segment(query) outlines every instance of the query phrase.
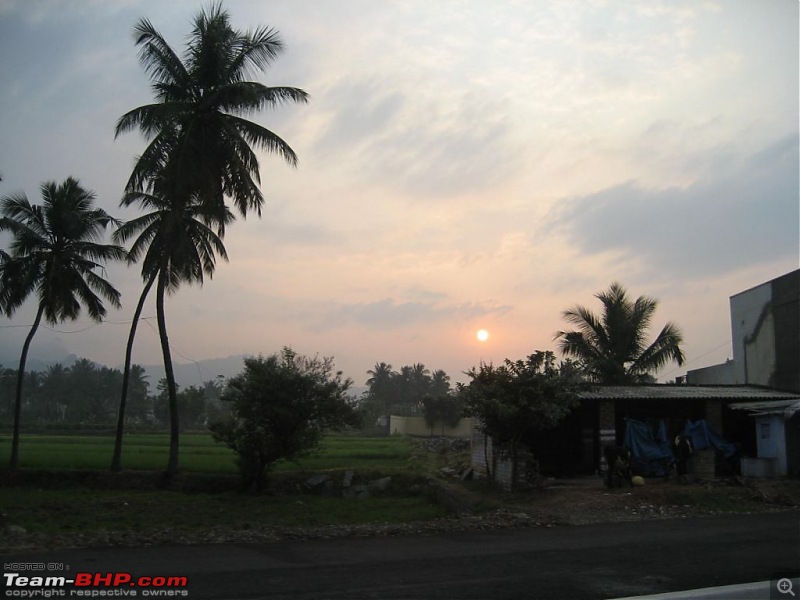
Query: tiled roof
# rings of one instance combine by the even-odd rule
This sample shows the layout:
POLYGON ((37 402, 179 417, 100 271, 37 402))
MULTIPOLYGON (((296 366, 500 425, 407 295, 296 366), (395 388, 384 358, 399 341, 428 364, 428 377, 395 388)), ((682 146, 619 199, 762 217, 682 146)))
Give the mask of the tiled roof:
POLYGON ((648 400, 683 399, 690 400, 717 399, 735 401, 800 400, 800 393, 783 392, 755 386, 710 386, 688 385, 632 385, 628 386, 616 385, 598 386, 588 391, 580 392, 581 399, 597 400, 620 400, 635 399, 648 400))

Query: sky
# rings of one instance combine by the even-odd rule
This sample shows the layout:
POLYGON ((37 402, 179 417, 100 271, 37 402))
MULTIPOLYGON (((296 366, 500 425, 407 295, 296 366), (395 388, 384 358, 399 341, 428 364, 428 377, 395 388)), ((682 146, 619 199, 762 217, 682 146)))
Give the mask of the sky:
MULTIPOLYGON (((258 79, 267 85, 300 87, 311 95, 308 105, 285 105, 250 117, 288 141, 300 159, 295 169, 275 155, 260 153, 264 210, 229 226, 224 240, 230 258, 202 288, 185 286, 167 300, 167 327, 176 362, 183 363, 242 354, 270 354, 288 345, 301 354, 333 356, 337 367, 362 386, 376 362, 444 369, 454 381, 468 381, 464 372, 480 363, 522 358, 537 350, 556 350, 555 333, 568 327, 561 312, 577 304, 599 310, 594 294, 619 280, 632 294, 658 298, 652 336, 669 320, 682 328, 686 365, 671 364, 658 374, 661 381, 731 358, 729 297, 797 268, 800 243, 798 129, 798 3, 794 0, 457 2, 344 0, 238 0, 225 3, 236 28, 275 27, 287 49, 258 79), (485 343, 475 337, 480 328, 491 334, 485 343)), ((118 204, 134 160, 147 143, 136 131, 114 139, 114 125, 122 114, 152 100, 149 81, 138 60, 131 29, 146 16, 180 52, 201 2, 148 0, 5 0, 0 6, 0 195, 22 192, 38 204, 40 183, 74 176, 97 194, 97 204, 123 220, 140 214, 118 204)), ((137 265, 112 264, 105 273, 122 293, 123 307, 96 325, 87 316, 37 332, 30 357, 53 361, 71 353, 110 366, 122 365, 129 324, 143 283, 137 265)), ((11 318, 0 319, 0 361, 13 369, 36 310, 33 298, 11 318)), ((152 301, 136 340, 133 361, 147 365, 161 361, 152 301)))

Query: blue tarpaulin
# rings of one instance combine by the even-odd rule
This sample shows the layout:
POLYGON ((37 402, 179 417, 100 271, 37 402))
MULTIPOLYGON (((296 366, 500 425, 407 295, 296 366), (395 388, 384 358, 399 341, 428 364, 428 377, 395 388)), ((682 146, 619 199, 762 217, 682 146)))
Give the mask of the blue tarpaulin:
POLYGON ((685 427, 684 432, 690 437, 695 450, 702 450, 710 447, 721 451, 725 458, 730 458, 736 451, 734 444, 728 442, 709 427, 706 420, 700 420, 696 421, 688 421, 685 427))
POLYGON ((667 438, 667 428, 664 420, 658 421, 655 431, 646 423, 627 418, 624 445, 631 450, 632 458, 632 471, 643 476, 667 476, 670 471, 670 466, 673 456, 670 442, 667 438))
MULTIPOLYGON (((654 429, 647 423, 627 418, 623 444, 631 450, 632 460, 632 471, 636 474, 654 477, 669 475, 673 458, 672 443, 668 436, 667 427, 664 419, 657 421, 654 429)), ((721 451, 726 458, 730 458, 736 451, 734 444, 729 443, 710 428, 706 420, 702 419, 697 421, 687 421, 683 432, 691 438, 692 446, 695 451, 711 448, 721 451)))

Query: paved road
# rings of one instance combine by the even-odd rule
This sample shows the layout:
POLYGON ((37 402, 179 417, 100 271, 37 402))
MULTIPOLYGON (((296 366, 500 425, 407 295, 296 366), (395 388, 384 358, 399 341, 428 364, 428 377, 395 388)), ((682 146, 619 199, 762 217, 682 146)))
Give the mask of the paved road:
POLYGON ((187 576, 190 599, 355 599, 446 598, 463 599, 506 598, 606 598, 766 580, 775 572, 800 570, 800 513, 795 511, 768 514, 713 517, 479 533, 462 533, 432 537, 405 537, 287 542, 249 545, 218 545, 128 549, 103 549, 21 554, 1 557, 5 560, 66 564, 72 572, 130 572, 135 576, 187 576))

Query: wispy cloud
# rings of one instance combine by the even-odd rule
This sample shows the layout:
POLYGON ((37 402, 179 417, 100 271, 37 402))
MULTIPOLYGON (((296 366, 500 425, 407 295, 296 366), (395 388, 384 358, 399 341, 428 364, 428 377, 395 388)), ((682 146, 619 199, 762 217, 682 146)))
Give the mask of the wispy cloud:
POLYGON ((645 187, 635 182, 628 182, 585 196, 570 200, 552 213, 550 223, 566 233, 570 242, 586 253, 620 252, 641 268, 655 269, 660 276, 696 278, 721 274, 782 257, 797 255, 799 214, 798 201, 798 138, 794 135, 779 140, 767 147, 747 156, 733 156, 685 187, 654 189, 645 187))

